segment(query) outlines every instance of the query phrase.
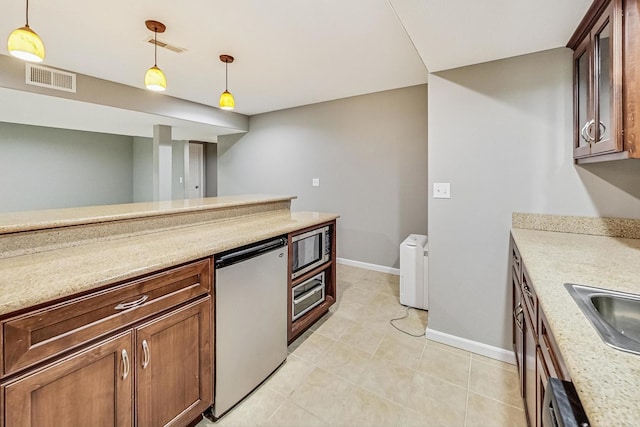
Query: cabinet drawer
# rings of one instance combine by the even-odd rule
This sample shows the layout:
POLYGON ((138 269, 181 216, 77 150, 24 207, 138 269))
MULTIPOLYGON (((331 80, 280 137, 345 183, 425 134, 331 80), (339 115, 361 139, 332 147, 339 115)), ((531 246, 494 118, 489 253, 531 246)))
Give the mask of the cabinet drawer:
POLYGON ((570 381, 568 371, 561 356, 557 345, 550 330, 549 329, 547 320, 542 309, 540 309, 538 319, 538 342, 545 366, 547 367, 548 375, 566 381, 570 381))
POLYGON ((211 264, 210 259, 200 261, 141 278, 94 293, 66 301, 55 305, 6 320, 2 324, 4 338, 2 375, 5 376, 38 363, 48 358, 65 352, 128 325, 209 292, 212 286, 211 264))
POLYGON ((522 265, 521 256, 517 247, 512 238, 511 243, 511 261, 513 272, 519 284, 522 280, 522 265))
POLYGON ((522 276, 522 297, 525 303, 526 309, 529 313, 529 317, 533 320, 533 325, 534 331, 537 335, 538 304, 538 300, 530 280, 527 273, 526 268, 523 267, 522 276))

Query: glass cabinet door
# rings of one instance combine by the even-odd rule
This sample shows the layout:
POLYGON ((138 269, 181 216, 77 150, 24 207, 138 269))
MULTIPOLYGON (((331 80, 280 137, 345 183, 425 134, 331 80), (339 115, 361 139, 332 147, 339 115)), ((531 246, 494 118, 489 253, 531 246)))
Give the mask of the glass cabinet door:
POLYGON ((598 147, 592 147, 593 152, 607 151, 616 148, 610 146, 611 139, 612 113, 612 88, 613 84, 612 77, 612 51, 611 24, 608 20, 594 35, 595 61, 595 79, 594 84, 596 92, 595 100, 595 115, 593 123, 589 125, 588 134, 591 139, 598 147))
POLYGON ((589 53, 590 39, 586 38, 581 44, 574 54, 574 88, 575 122, 574 127, 575 131, 574 156, 578 157, 590 155, 590 151, 591 140, 587 132, 591 119, 593 115, 589 108, 591 95, 590 92, 590 57, 589 53))

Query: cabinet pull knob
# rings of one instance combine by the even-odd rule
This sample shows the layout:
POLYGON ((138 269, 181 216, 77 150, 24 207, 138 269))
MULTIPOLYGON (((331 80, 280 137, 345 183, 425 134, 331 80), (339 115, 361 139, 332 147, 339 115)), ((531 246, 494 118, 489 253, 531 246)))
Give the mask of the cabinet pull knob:
POLYGON ((148 295, 144 295, 138 299, 134 301, 120 303, 114 307, 115 310, 124 310, 138 306, 142 304, 148 299, 148 295))
POLYGON ((125 380, 128 376, 130 372, 130 361, 126 349, 122 349, 121 355, 123 367, 122 379, 125 380))
POLYGON ((142 369, 146 369, 150 362, 150 352, 148 344, 146 340, 142 340, 142 346, 144 357, 142 365, 142 369))

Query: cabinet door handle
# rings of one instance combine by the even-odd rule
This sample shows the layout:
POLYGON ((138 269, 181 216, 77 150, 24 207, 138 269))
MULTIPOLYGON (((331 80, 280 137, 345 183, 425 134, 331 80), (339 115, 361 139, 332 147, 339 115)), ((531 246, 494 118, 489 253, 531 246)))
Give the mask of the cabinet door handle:
POLYGON ((122 349, 121 355, 123 367, 122 379, 125 380, 128 376, 130 372, 130 361, 126 349, 122 349))
POLYGON ((134 301, 120 303, 114 307, 115 310, 124 310, 138 306, 142 304, 148 299, 148 295, 144 295, 138 299, 134 301))
POLYGON ((599 121, 599 135, 598 142, 602 141, 603 138, 607 128, 606 128, 605 124, 601 121, 599 121))
POLYGON ((144 356, 142 366, 143 369, 146 369, 150 362, 150 352, 148 344, 146 340, 142 340, 142 347, 144 356))
POLYGON ((523 308, 521 303, 520 301, 514 309, 513 314, 514 320, 517 326, 520 331, 523 331, 523 326, 522 321, 518 319, 519 316, 523 314, 523 308))
POLYGON ((588 135, 587 134, 587 129, 590 124, 590 122, 587 122, 581 129, 580 133, 582 137, 583 140, 588 143, 591 143, 591 141, 588 135))

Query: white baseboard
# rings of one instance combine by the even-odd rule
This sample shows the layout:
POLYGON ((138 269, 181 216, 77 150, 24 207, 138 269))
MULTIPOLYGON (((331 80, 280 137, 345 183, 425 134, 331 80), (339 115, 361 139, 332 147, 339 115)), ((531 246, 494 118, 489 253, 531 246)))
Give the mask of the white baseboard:
POLYGON ((426 338, 437 342, 455 347, 478 354, 507 363, 515 364, 515 354, 511 351, 470 340, 430 329, 427 326, 426 333, 426 338))
POLYGON ((357 261, 341 258, 337 258, 337 263, 341 264, 361 268, 379 272, 387 273, 389 274, 400 275, 400 269, 390 267, 373 264, 357 261))

